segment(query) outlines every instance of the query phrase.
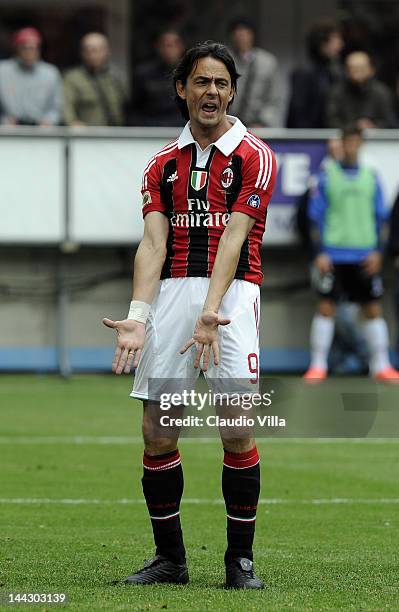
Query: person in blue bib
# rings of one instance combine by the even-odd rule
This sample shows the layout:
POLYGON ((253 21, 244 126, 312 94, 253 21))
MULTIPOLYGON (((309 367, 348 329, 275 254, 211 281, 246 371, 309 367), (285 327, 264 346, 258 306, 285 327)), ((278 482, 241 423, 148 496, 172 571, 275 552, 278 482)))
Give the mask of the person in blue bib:
POLYGON ((362 131, 356 127, 347 127, 342 133, 343 157, 341 161, 329 160, 324 166, 312 191, 308 211, 312 228, 311 232, 315 255, 312 270, 312 283, 319 297, 318 307, 312 322, 310 334, 311 362, 304 379, 311 381, 320 381, 326 378, 328 373, 327 360, 334 333, 334 320, 337 301, 346 300, 360 304, 364 320, 364 335, 368 345, 370 375, 379 381, 399 382, 399 373, 391 365, 389 359, 389 336, 386 322, 382 315, 380 300, 383 294, 383 286, 380 274, 382 263, 382 250, 381 233, 389 215, 379 180, 374 171, 359 162, 359 155, 363 142, 362 131))

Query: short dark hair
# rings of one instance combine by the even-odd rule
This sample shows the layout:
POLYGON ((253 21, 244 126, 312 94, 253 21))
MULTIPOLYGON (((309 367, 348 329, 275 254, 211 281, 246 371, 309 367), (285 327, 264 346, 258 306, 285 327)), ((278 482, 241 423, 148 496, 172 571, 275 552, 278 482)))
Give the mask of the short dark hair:
MULTIPOLYGON (((205 41, 187 50, 183 57, 173 72, 172 76, 175 93, 175 101, 180 111, 185 119, 189 119, 188 107, 186 101, 181 98, 177 93, 176 86, 177 81, 181 81, 185 85, 189 76, 199 59, 210 56, 224 63, 230 75, 233 92, 237 92, 237 81, 239 77, 235 64, 234 59, 225 45, 212 41, 205 41)), ((229 107, 234 100, 234 95, 229 105, 229 107)))
POLYGON ((157 44, 163 36, 169 34, 173 34, 180 38, 183 43, 183 38, 182 34, 178 28, 170 27, 169 28, 165 28, 158 31, 157 32, 154 39, 154 43, 157 44))
POLYGON ((341 131, 341 138, 344 139, 353 136, 358 136, 363 139, 363 130, 359 127, 356 125, 350 124, 345 126, 344 126, 341 131))
POLYGON ((228 33, 230 34, 237 29, 242 28, 247 29, 251 31, 255 34, 257 33, 255 22, 249 18, 245 16, 239 16, 234 18, 229 22, 228 27, 228 33))
POLYGON ((306 44, 308 53, 312 60, 317 60, 321 59, 321 46, 329 40, 332 34, 340 32, 342 30, 336 21, 326 18, 313 23, 308 30, 306 37, 306 44))

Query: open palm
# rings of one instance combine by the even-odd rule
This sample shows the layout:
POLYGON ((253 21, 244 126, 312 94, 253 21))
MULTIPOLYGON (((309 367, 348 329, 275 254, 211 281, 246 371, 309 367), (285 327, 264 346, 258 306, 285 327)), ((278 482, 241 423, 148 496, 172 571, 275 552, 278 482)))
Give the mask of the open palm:
POLYGON ((105 317, 102 322, 105 326, 115 330, 117 333, 117 344, 112 365, 112 371, 117 374, 121 374, 122 372, 129 373, 133 364, 135 369, 138 365, 145 339, 145 324, 134 320, 128 319, 120 321, 114 321, 105 317))

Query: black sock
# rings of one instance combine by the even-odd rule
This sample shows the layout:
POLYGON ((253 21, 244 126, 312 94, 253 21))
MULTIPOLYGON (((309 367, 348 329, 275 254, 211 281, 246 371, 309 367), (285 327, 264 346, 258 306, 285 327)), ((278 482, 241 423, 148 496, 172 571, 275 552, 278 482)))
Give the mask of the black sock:
POLYGON ((251 451, 243 453, 231 453, 225 450, 222 479, 222 488, 226 506, 227 518, 227 549, 225 555, 225 563, 229 563, 234 558, 243 557, 253 560, 252 546, 254 538, 256 513, 260 489, 260 474, 259 457, 256 445, 251 451))
POLYGON ((156 554, 160 554, 176 563, 185 563, 185 552, 180 521, 179 508, 184 486, 183 475, 179 451, 176 450, 166 454, 155 456, 150 456, 144 453, 143 460, 144 471, 142 481, 143 492, 151 520, 156 550, 156 554))

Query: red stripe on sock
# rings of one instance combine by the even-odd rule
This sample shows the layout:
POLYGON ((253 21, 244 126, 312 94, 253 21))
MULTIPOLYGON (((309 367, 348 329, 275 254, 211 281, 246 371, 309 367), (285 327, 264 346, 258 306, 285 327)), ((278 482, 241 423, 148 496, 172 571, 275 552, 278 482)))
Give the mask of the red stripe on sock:
POLYGON ((162 470, 171 469, 180 465, 180 454, 177 448, 174 453, 168 453, 166 457, 162 456, 151 456, 144 452, 143 459, 143 466, 150 470, 162 470))
POLYGON ((250 451, 243 453, 232 453, 228 451, 224 450, 224 465, 231 468, 238 469, 249 468, 254 466, 259 463, 259 456, 258 451, 256 445, 250 451))

